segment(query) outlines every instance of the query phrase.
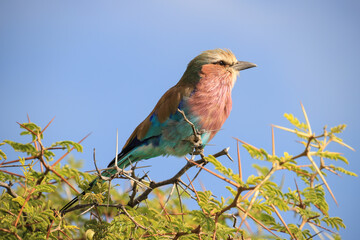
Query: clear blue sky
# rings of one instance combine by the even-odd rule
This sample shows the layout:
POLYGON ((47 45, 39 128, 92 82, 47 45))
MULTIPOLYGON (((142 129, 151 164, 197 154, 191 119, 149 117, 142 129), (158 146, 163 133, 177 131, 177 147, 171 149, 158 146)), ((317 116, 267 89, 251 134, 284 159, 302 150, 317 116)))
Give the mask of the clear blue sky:
MULTIPOLYGON (((118 127, 121 146, 134 128, 146 117, 162 94, 179 80, 189 61, 203 50, 218 48, 230 48, 239 59, 257 63, 259 68, 243 71, 233 91, 233 111, 221 132, 217 135, 206 150, 208 155, 230 145, 234 157, 236 146, 233 136, 271 151, 270 124, 289 126, 282 113, 291 112, 302 119, 300 101, 305 105, 314 131, 320 133, 324 125, 332 126, 343 123, 348 125, 346 132, 341 135, 348 144, 360 151, 359 129, 360 51, 360 1, 210 1, 0 1, 0 82, 1 100, 0 139, 19 140, 19 128, 15 121, 25 122, 27 112, 33 122, 44 126, 52 117, 57 116, 52 125, 46 132, 45 138, 50 143, 57 140, 79 140, 89 132, 93 133, 84 143, 84 153, 73 155, 78 159, 85 159, 85 170, 93 169, 92 158, 92 149, 96 147, 98 163, 104 168, 115 153, 115 134, 118 127)), ((341 232, 345 240, 360 235, 357 219, 360 214, 358 204, 360 200, 359 178, 341 177, 330 175, 329 182, 339 202, 339 208, 329 199, 332 215, 343 217, 348 228, 341 232)), ((185 162, 181 158, 158 158, 143 163, 152 165, 151 174, 156 181, 170 176, 185 162)), ((293 135, 276 131, 277 154, 286 150, 295 155, 301 151, 293 135)), ((360 174, 359 153, 334 146, 333 150, 342 151, 351 163, 347 168, 360 174)), ((262 162, 253 160, 242 150, 244 175, 255 174, 250 164, 262 162)), ((205 173, 199 179, 210 189, 213 179, 205 173)), ((227 166, 233 166, 228 160, 223 160, 227 166)), ((288 178, 289 184, 292 188, 293 178, 288 178)), ((16 158, 16 154, 8 154, 12 158, 16 158)))

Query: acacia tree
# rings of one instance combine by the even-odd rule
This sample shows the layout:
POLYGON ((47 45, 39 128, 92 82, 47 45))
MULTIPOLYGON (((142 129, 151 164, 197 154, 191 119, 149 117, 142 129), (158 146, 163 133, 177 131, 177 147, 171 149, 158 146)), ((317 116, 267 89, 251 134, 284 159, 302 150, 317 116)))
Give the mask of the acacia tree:
MULTIPOLYGON (((332 239, 341 239, 335 231, 345 227, 341 218, 329 215, 329 200, 337 201, 326 180, 328 173, 339 175, 340 173, 352 176, 357 175, 336 165, 336 160, 348 163, 347 159, 339 153, 327 150, 330 144, 335 143, 351 149, 337 135, 345 129, 346 125, 340 125, 330 129, 324 128, 321 134, 315 136, 303 107, 305 122, 301 122, 291 114, 284 115, 293 126, 290 128, 272 125, 273 135, 271 153, 236 138, 238 156, 232 168, 225 168, 217 158, 224 157, 232 159, 227 148, 208 156, 204 156, 200 148, 196 147, 184 166, 171 178, 157 182, 151 181, 151 173, 146 173, 134 164, 128 172, 119 168, 117 174, 103 183, 97 183, 93 190, 82 196, 81 202, 66 210, 62 216, 58 211, 68 200, 68 194, 79 194, 76 185, 85 191, 95 175, 78 171, 82 163, 71 159, 65 166, 60 166, 60 161, 73 150, 82 151, 81 143, 86 137, 77 143, 72 141, 60 141, 47 146, 43 145, 44 132, 51 122, 43 129, 31 122, 19 124, 23 131, 19 134, 32 136, 29 143, 21 143, 5 140, 0 145, 9 144, 15 151, 28 155, 15 160, 8 160, 5 153, 0 150, 0 186, 4 189, 1 195, 0 210, 0 231, 4 239, 314 239, 318 237, 332 239), (282 155, 275 155, 274 127, 294 134, 305 148, 301 153, 291 154, 286 152, 282 155), (228 195, 217 197, 213 196, 211 186, 207 186, 208 190, 200 191, 194 188, 193 182, 204 170, 223 181, 223 185, 228 191, 228 195), (239 143, 245 148, 252 158, 272 163, 270 168, 254 164, 259 175, 242 176, 239 143), (295 176, 294 186, 284 190, 274 181, 280 170, 288 172, 287 176, 295 176), (114 178, 122 178, 131 183, 131 187, 126 192, 120 193, 110 186, 114 178), (184 199, 193 199, 198 205, 197 209, 191 211, 184 199), (192 168, 198 168, 197 173, 189 177, 186 172, 192 168), (65 154, 56 159, 55 151, 66 150, 65 154), (298 163, 300 159, 302 163, 307 158, 308 164, 302 165, 298 163), (17 173, 14 168, 22 169, 22 174, 17 173), (208 165, 213 165, 215 170, 210 170, 208 165), (282 217, 291 213, 294 217, 282 217), (253 231, 253 226, 257 226, 257 231, 253 231)), ((183 114, 184 118, 193 127, 194 137, 201 141, 199 133, 183 114)), ((100 175, 100 170, 96 167, 95 174, 100 175)), ((95 151, 93 161, 96 166, 95 151)))

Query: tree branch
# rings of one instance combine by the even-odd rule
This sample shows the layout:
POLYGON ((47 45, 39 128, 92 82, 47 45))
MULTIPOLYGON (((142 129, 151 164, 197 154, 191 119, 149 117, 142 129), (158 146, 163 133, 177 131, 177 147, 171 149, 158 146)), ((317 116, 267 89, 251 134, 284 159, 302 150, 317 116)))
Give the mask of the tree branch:
POLYGON ((14 198, 18 197, 18 196, 11 188, 12 184, 11 182, 8 184, 5 183, 0 181, 0 186, 5 188, 6 189, 8 194, 12 196, 14 198))

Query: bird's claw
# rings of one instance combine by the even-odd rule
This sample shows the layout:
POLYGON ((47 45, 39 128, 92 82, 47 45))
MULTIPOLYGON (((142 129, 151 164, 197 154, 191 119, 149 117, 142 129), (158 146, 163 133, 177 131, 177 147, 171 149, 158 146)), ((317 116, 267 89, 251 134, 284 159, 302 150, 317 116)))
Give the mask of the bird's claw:
POLYGON ((189 140, 192 144, 194 149, 193 154, 195 155, 199 155, 203 153, 203 151, 204 147, 202 142, 201 135, 196 135, 198 136, 192 135, 189 140))

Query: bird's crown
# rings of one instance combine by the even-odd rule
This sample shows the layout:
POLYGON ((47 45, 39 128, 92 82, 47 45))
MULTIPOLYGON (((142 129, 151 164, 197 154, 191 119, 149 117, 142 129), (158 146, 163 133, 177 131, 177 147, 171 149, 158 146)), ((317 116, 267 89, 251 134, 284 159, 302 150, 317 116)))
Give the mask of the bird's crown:
POLYGON ((219 63, 227 65, 231 65, 237 62, 237 60, 235 56, 230 50, 226 49, 216 49, 212 50, 208 50, 203 52, 196 57, 189 63, 188 67, 192 67, 190 66, 195 65, 201 66, 205 64, 210 64, 219 63))

